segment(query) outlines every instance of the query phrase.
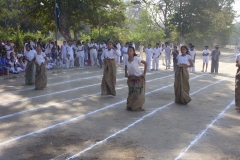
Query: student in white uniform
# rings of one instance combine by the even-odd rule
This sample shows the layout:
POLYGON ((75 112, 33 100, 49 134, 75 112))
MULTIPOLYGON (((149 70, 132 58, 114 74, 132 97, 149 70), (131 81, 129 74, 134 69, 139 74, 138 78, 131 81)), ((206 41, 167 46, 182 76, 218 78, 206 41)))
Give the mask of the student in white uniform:
POLYGON ((153 72, 154 70, 158 71, 159 65, 159 58, 161 54, 161 49, 159 47, 159 43, 157 43, 155 48, 154 49, 153 57, 152 68, 153 72))
POLYGON ((125 67, 125 77, 129 78, 128 79, 127 83, 128 85, 129 92, 127 100, 127 105, 126 110, 133 111, 144 111, 144 109, 142 107, 145 101, 145 82, 146 84, 145 77, 146 73, 147 65, 146 61, 144 61, 136 55, 134 47, 132 47, 132 46, 128 48, 128 61, 126 66, 125 67), (142 72, 139 67, 140 67, 140 63, 144 65, 144 71, 142 74, 142 72))
POLYGON ((66 59, 67 55, 67 48, 66 41, 63 41, 63 45, 61 47, 61 51, 62 55, 61 56, 63 57, 61 57, 64 61, 66 59))
POLYGON ((91 64, 93 67, 96 63, 97 65, 97 45, 94 41, 94 39, 91 39, 91 43, 88 44, 89 50, 90 48, 90 54, 91 64))
POLYGON ((7 41, 7 44, 5 46, 5 50, 7 53, 7 59, 10 60, 11 56, 10 58, 10 54, 12 51, 13 47, 11 45, 10 41, 7 41))
POLYGON ((235 46, 235 55, 239 54, 239 48, 237 43, 235 46))
POLYGON ((82 45, 80 41, 79 41, 77 45, 76 52, 77 50, 77 55, 79 59, 79 67, 84 67, 84 55, 85 57, 84 52, 84 45, 82 45))
POLYGON ((143 53, 144 47, 142 43, 141 42, 139 46, 140 58, 144 59, 143 58, 143 53))
POLYGON ((133 48, 135 49, 135 43, 132 41, 131 43, 133 48))
POLYGON ((122 49, 123 55, 123 69, 125 69, 126 64, 127 66, 128 56, 128 51, 129 43, 127 42, 126 41, 125 46, 124 45, 122 49))
POLYGON ((165 54, 166 71, 168 69, 170 69, 171 59, 171 49, 168 42, 165 43, 165 48, 164 48, 166 56, 165 54))
POLYGON ((195 61, 196 55, 196 51, 194 47, 194 45, 192 45, 189 51, 189 55, 190 55, 193 63, 193 67, 189 68, 189 70, 191 73, 195 73, 195 61))
POLYGON ((53 69, 54 67, 55 65, 56 67, 56 63, 54 63, 54 61, 49 53, 48 55, 47 53, 46 60, 47 61, 46 68, 49 69, 53 69))
MULTIPOLYGON (((120 41, 117 41, 116 47, 117 47, 118 52, 121 52, 121 46, 120 41)), ((117 59, 117 63, 120 67, 120 56, 116 57, 117 59)))
POLYGON ((65 60, 66 64, 66 68, 73 68, 74 66, 74 60, 72 59, 71 58, 70 54, 67 54, 67 58, 65 60))
MULTIPOLYGON (((70 41, 68 41, 68 45, 67 45, 67 54, 69 54, 70 55, 70 59, 73 61, 73 64, 74 64, 74 52, 72 47, 72 41, 70 40, 70 41)), ((74 65, 73 66, 74 66, 74 65)))
POLYGON ((203 55, 202 53, 203 57, 203 67, 202 72, 204 72, 205 65, 206 63, 206 67, 205 72, 207 72, 208 65, 209 59, 209 55, 210 57, 211 52, 208 48, 208 46, 205 46, 205 50, 203 50, 203 55))
POLYGON ((101 57, 105 64, 101 86, 101 89, 102 95, 111 95, 116 96, 116 92, 115 88, 116 84, 116 74, 117 70, 115 58, 116 56, 120 56, 120 52, 116 49, 113 47, 114 43, 113 42, 109 40, 108 43, 108 49, 105 49, 103 52, 101 57))
POLYGON ((160 57, 162 61, 162 65, 166 66, 165 65, 165 54, 166 56, 165 50, 165 46, 166 45, 162 44, 160 50, 161 48, 161 56, 160 57))
POLYGON ((15 65, 14 57, 11 57, 9 61, 8 60, 8 64, 11 69, 13 73, 13 74, 17 74, 23 70, 18 70, 16 66, 15 65))
POLYGON ((45 49, 45 53, 47 54, 51 53, 51 50, 53 46, 51 40, 48 40, 50 41, 46 44, 45 49))
POLYGON ((188 53, 188 49, 187 46, 182 46, 181 48, 181 52, 182 54, 177 56, 177 68, 175 74, 174 90, 175 94, 175 103, 184 104, 188 104, 191 100, 190 96, 189 95, 190 90, 189 79, 189 75, 188 68, 192 67, 193 65, 193 63, 191 57, 188 53))
POLYGON ((40 44, 38 44, 36 49, 35 60, 36 67, 35 78, 35 90, 44 90, 42 89, 46 88, 47 84, 47 80, 46 67, 46 56, 44 52, 42 52, 42 48, 40 44))
POLYGON ((35 50, 31 50, 31 48, 29 44, 26 44, 26 52, 24 54, 26 58, 27 62, 28 60, 27 64, 25 72, 26 72, 25 77, 25 84, 28 85, 33 85, 35 82, 35 75, 36 67, 34 61, 34 57, 36 53, 36 51, 35 50))
POLYGON ((150 45, 149 43, 148 48, 147 47, 145 51, 146 55, 147 69, 147 71, 151 71, 151 60, 154 52, 152 48, 151 47, 151 43, 150 45))

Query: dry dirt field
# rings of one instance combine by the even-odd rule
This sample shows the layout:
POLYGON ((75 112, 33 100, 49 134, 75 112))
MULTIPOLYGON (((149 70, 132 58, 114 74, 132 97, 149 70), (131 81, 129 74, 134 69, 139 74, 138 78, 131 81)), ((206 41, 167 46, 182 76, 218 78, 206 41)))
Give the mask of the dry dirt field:
POLYGON ((166 71, 160 60, 160 70, 146 73, 146 99, 144 107, 147 111, 141 112, 130 112, 125 110, 126 100, 128 93, 126 81, 123 71, 119 66, 117 76, 117 97, 108 96, 100 97, 100 86, 102 75, 102 69, 96 67, 83 69, 77 68, 68 71, 64 70, 58 72, 48 71, 48 89, 40 91, 35 91, 33 86, 25 86, 23 77, 8 79, 0 78, 0 160, 46 160, 50 159, 59 160, 69 159, 84 160, 187 160, 240 160, 240 113, 235 112, 234 105, 235 59, 234 52, 223 52, 220 61, 219 74, 209 74, 210 66, 207 73, 201 73, 202 59, 199 54, 196 63, 196 74, 190 73, 190 81, 192 102, 185 106, 175 104, 173 84, 174 80, 174 74, 172 69, 166 71))

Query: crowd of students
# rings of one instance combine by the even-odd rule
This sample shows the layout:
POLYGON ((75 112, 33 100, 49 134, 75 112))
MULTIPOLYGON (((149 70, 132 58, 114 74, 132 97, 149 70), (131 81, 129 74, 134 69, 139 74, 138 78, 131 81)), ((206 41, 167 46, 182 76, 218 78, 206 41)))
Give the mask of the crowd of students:
MULTIPOLYGON (((52 69, 56 66, 68 68, 90 66, 96 65, 102 68, 103 65, 102 60, 102 55, 103 51, 107 48, 106 41, 96 42, 92 39, 90 42, 86 41, 86 43, 74 40, 64 41, 61 47, 55 42, 53 42, 50 40, 45 44, 42 43, 42 39, 40 37, 37 42, 37 39, 32 40, 28 40, 24 45, 24 50, 18 50, 17 53, 14 50, 14 44, 11 40, 3 42, 4 41, 0 41, 1 58, 0 65, 0 75, 6 74, 6 70, 13 74, 16 74, 20 72, 24 72, 26 68, 27 61, 25 53, 26 53, 26 45, 30 45, 30 49, 36 51, 37 45, 38 44, 42 47, 42 51, 46 54, 46 69, 52 69)), ((147 71, 158 70, 159 68, 159 61, 162 61, 162 64, 167 68, 165 70, 170 69, 170 65, 173 64, 174 72, 176 69, 176 58, 179 54, 180 46, 179 44, 174 45, 174 44, 166 42, 167 43, 157 43, 153 49, 150 43, 146 48, 140 43, 138 50, 140 58, 143 58, 144 51, 146 55, 147 71)), ((120 66, 122 62, 123 70, 126 63, 127 55, 127 50, 128 46, 132 46, 136 50, 134 42, 128 42, 123 45, 118 41, 115 41, 113 47, 120 52, 120 56, 116 56, 115 59, 118 65, 120 66)), ((212 52, 208 50, 208 46, 205 46, 205 50, 203 50, 203 67, 202 72, 207 72, 209 57, 212 52)), ((193 67, 190 68, 189 71, 195 73, 195 67, 196 51, 193 44, 189 44, 188 48, 189 50, 189 54, 193 62, 193 67)), ((218 71, 218 63, 213 63, 216 61, 212 61, 212 67, 211 72, 218 71)))

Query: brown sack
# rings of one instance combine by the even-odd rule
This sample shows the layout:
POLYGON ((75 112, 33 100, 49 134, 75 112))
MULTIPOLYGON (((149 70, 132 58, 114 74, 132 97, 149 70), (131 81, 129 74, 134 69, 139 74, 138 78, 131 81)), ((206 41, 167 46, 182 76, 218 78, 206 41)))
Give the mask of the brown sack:
POLYGON ((106 60, 105 66, 104 68, 102 81, 101 85, 101 89, 102 95, 111 95, 115 96, 116 94, 115 88, 116 82, 116 70, 117 72, 116 64, 115 60, 106 60))
POLYGON ((145 101, 145 77, 143 76, 138 77, 134 76, 129 76, 127 82, 129 90, 127 101, 127 109, 136 110, 141 109, 145 101))
POLYGON ((27 85, 31 85, 35 83, 35 73, 36 69, 34 61, 28 61, 26 68, 25 75, 25 84, 27 85))
POLYGON ((235 77, 235 105, 237 109, 240 109, 240 70, 239 68, 235 77))
POLYGON ((37 63, 36 62, 36 66, 35 81, 35 90, 42 90, 46 87, 47 83, 46 67, 46 64, 42 65, 40 65, 37 63))
POLYGON ((189 95, 190 88, 189 83, 189 74, 187 68, 177 67, 177 69, 175 73, 175 80, 174 84, 175 94, 175 103, 184 104, 188 104, 191 100, 190 96, 189 95))

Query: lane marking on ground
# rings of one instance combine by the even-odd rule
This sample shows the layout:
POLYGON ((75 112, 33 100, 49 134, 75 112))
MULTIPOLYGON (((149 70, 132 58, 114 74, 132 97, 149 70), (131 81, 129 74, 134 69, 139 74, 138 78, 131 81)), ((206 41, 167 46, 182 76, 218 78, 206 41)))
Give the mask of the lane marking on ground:
MULTIPOLYGON (((6 115, 0 117, 0 120, 7 119, 5 118, 10 118, 16 116, 17 116, 28 113, 29 112, 40 111, 40 110, 48 108, 53 107, 53 105, 61 104, 70 102, 85 98, 87 98, 95 96, 101 94, 101 92, 97 92, 99 93, 90 94, 90 95, 83 96, 76 98, 68 100, 66 100, 61 102, 48 104, 47 106, 40 106, 40 107, 27 110, 25 110, 18 112, 6 115)), ((166 78, 174 76, 174 74, 173 74, 159 78, 152 79, 145 82, 150 82, 163 79, 166 78)), ((126 88, 129 86, 125 85, 127 86, 120 87, 115 89, 117 90, 124 89, 122 88, 126 88)), ((126 80, 128 79, 126 78, 125 78, 126 80)))
MULTIPOLYGON (((98 84, 94 84, 80 87, 67 90, 64 90, 60 91, 47 94, 45 94, 37 96, 27 98, 15 101, 4 103, 0 104, 0 106, 3 106, 16 103, 28 100, 42 97, 47 96, 58 94, 67 92, 74 91, 76 90, 85 88, 90 87, 96 86, 102 84, 100 83, 96 83, 98 84)), ((230 65, 228 65, 222 68, 220 67, 218 68, 224 69, 232 65, 231 63, 230 65)), ((151 75, 156 73, 153 72, 149 72, 151 73, 147 73, 147 75, 151 75)), ((120 81, 124 80, 126 78, 121 78, 123 79, 117 79, 117 82, 120 81)))
MULTIPOLYGON (((123 100, 118 102, 104 107, 97 110, 91 111, 85 114, 80 115, 76 117, 68 119, 54 125, 49 126, 36 131, 32 132, 22 135, 16 137, 6 141, 0 143, 0 146, 2 146, 14 141, 16 141, 26 137, 32 136, 43 132, 57 127, 63 125, 70 123, 79 119, 87 116, 92 115, 101 111, 103 111, 110 108, 114 108, 113 107, 123 103, 126 103, 126 100, 123 100)), ((174 84, 170 84, 170 85, 162 87, 146 93, 145 95, 146 95, 162 90, 166 88, 174 86, 172 85, 174 84)), ((203 75, 200 75, 190 79, 191 80, 193 80, 206 74, 201 74, 203 75)))
POLYGON ((206 133, 214 124, 215 123, 221 118, 230 107, 233 106, 235 101, 233 100, 226 108, 221 111, 217 117, 215 117, 210 124, 208 124, 206 128, 198 134, 192 142, 190 142, 190 144, 184 149, 182 151, 174 160, 179 160, 187 151, 201 139, 203 135, 207 134, 206 133))
MULTIPOLYGON (((56 76, 47 78, 48 80, 51 79, 59 78, 66 77, 70 77, 74 75, 75 74, 77 73, 69 73, 68 75, 56 76)), ((91 72, 87 71, 88 72, 81 72, 78 74, 88 74, 95 73, 99 73, 99 71, 95 71, 91 72)), ((13 83, 9 84, 9 85, 24 84, 24 80, 22 81, 18 82, 20 81, 13 83)), ((58 74, 63 73, 65 72, 61 72, 58 74)), ((68 72, 68 70, 64 70, 67 72, 68 72)), ((25 78, 23 77, 18 77, 21 78, 25 78)), ((55 73, 53 74, 57 74, 59 73, 55 73)), ((50 76, 52 75, 48 75, 46 76, 50 76)), ((50 72, 49 74, 51 74, 50 72)))
MULTIPOLYGON (((67 92, 74 91, 76 90, 90 87, 97 86, 101 85, 101 83, 99 83, 95 84, 87 85, 76 88, 68 89, 69 90, 64 90, 56 92, 54 92, 50 93, 37 96, 26 98, 25 98, 18 100, 10 102, 0 104, 0 106, 3 106, 15 103, 22 102, 28 100, 42 97, 47 96, 58 94, 67 92)), ((122 81, 127 79, 125 78, 120 78, 122 79, 117 79, 117 82, 122 81)), ((156 73, 152 72, 151 73, 147 73, 147 75, 152 75, 156 73)))
MULTIPOLYGON (((172 104, 174 104, 174 100, 173 102, 171 102, 163 106, 159 107, 153 111, 147 114, 136 121, 132 123, 126 127, 122 129, 117 132, 116 132, 103 140, 95 143, 96 144, 91 144, 91 146, 87 148, 68 158, 65 160, 71 160, 77 157, 81 156, 81 154, 85 153, 85 152, 90 150, 97 146, 98 146, 108 141, 109 139, 114 137, 121 133, 125 132, 127 130, 132 127, 136 124, 144 120, 144 119, 153 115, 157 112, 165 108, 166 108, 172 104)), ((193 95, 201 91, 202 90, 219 83, 227 79, 229 77, 226 77, 226 78, 219 80, 198 90, 190 94, 191 95, 193 95)))
MULTIPOLYGON (((47 83, 47 87, 58 85, 72 82, 80 81, 88 79, 96 78, 103 77, 103 75, 95 75, 97 76, 92 76, 81 78, 79 78, 71 80, 64 81, 56 83, 48 84, 47 83)), ((35 87, 30 87, 32 88, 29 88, 17 90, 4 92, 4 94, 18 92, 26 91, 30 90, 34 90, 35 87)), ((121 74, 125 72, 119 72, 116 74, 121 74)))

